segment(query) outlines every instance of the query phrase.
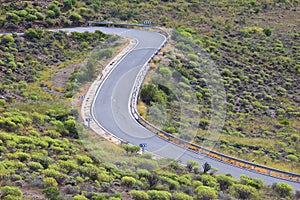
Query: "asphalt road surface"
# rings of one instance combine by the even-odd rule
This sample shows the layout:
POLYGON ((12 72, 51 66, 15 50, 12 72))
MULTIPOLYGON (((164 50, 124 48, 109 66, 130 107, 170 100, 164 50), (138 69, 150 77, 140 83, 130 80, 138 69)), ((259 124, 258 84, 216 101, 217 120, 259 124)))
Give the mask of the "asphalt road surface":
POLYGON ((84 28, 62 29, 72 31, 91 31, 100 30, 106 33, 110 33, 117 34, 124 37, 136 39, 138 42, 135 48, 131 51, 121 60, 103 83, 98 89, 92 109, 95 120, 107 131, 121 139, 135 145, 142 143, 147 143, 146 150, 152 152, 156 155, 166 158, 172 158, 184 163, 188 160, 193 160, 198 161, 201 165, 207 161, 213 167, 218 168, 218 173, 231 174, 234 178, 239 178, 242 173, 250 177, 262 178, 266 184, 270 185, 277 182, 286 182, 296 189, 300 190, 300 183, 290 181, 269 176, 237 167, 226 163, 221 162, 212 158, 201 155, 168 142, 162 139, 146 129, 132 118, 129 108, 130 95, 136 78, 140 69, 156 51, 164 41, 165 37, 159 33, 151 32, 145 30, 116 28, 96 27, 86 27, 84 28))

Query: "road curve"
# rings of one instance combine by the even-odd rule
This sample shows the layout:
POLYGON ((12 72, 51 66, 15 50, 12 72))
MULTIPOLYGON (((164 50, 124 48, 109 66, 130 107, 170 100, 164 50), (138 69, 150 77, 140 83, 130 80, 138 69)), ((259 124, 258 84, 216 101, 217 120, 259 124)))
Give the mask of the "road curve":
POLYGON ((97 90, 91 110, 93 118, 108 132, 123 140, 135 145, 142 143, 147 143, 147 150, 161 157, 174 159, 184 163, 188 160, 195 160, 202 164, 207 161, 214 167, 218 168, 218 173, 228 173, 238 179, 242 173, 250 177, 262 178, 265 184, 270 185, 277 182, 286 182, 296 189, 300 189, 300 183, 299 183, 262 174, 222 162, 212 158, 197 153, 168 142, 159 137, 139 124, 131 115, 129 106, 131 91, 134 85, 135 80, 139 72, 142 67, 164 42, 166 38, 161 34, 144 30, 115 28, 93 27, 87 27, 85 28, 66 29, 70 31, 91 31, 100 30, 106 33, 113 33, 125 37, 137 40, 137 44, 123 59, 118 62, 116 66, 106 78, 97 90))

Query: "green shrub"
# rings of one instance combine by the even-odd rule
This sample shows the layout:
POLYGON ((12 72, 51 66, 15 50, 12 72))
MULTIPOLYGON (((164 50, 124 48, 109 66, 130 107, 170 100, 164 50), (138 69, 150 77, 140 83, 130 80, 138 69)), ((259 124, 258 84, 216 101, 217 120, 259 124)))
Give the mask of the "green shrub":
POLYGON ((9 154, 7 156, 12 159, 17 159, 21 161, 22 162, 23 162, 29 159, 30 158, 30 154, 22 152, 17 152, 9 154))
POLYGON ((284 198, 287 197, 291 196, 293 189, 293 187, 292 187, 286 183, 280 182, 278 183, 273 185, 272 187, 273 189, 279 196, 284 198))
POLYGON ((79 165, 81 165, 85 163, 93 163, 93 161, 89 156, 85 155, 76 155, 76 158, 79 165))
POLYGON ((15 42, 14 37, 11 35, 5 35, 1 37, 1 42, 2 44, 13 43, 15 42))
POLYGON ((59 188, 53 187, 49 187, 44 189, 43 189, 42 193, 46 196, 45 197, 51 200, 53 200, 57 198, 59 196, 60 192, 58 189, 59 188))
POLYGON ((76 13, 72 13, 69 18, 72 22, 73 21, 74 24, 80 24, 78 23, 82 22, 82 16, 80 14, 76 13))
POLYGON ((216 190, 210 187, 206 186, 198 186, 195 190, 196 195, 196 199, 203 200, 209 200, 216 199, 218 197, 217 192, 216 190))
POLYGON ((187 174, 188 175, 183 175, 178 178, 178 182, 182 185, 186 185, 187 186, 191 185, 192 176, 191 178, 191 176, 187 174))
POLYGON ((244 185, 240 184, 236 184, 230 187, 230 193, 235 197, 241 199, 245 199, 256 198, 258 194, 256 189, 251 186, 244 185))
POLYGON ((77 196, 74 196, 73 200, 87 200, 89 199, 84 196, 80 195, 75 195, 77 196))
POLYGON ((172 200, 193 200, 193 197, 190 196, 182 192, 175 192, 172 197, 172 200))
POLYGON ((7 196, 14 197, 15 200, 21 199, 22 197, 22 193, 20 189, 16 187, 8 186, 3 186, 5 187, 1 187, 0 189, 2 192, 2 196, 5 197, 7 196))
POLYGON ((149 195, 149 199, 152 200, 167 200, 171 199, 172 196, 171 193, 170 193, 166 191, 150 190, 148 190, 147 193, 149 195))
POLYGON ((50 16, 48 17, 53 18, 57 18, 59 17, 61 13, 60 9, 56 4, 52 3, 53 4, 49 4, 48 7, 49 11, 48 9, 47 14, 51 12, 50 16))
POLYGON ((88 177, 93 180, 96 180, 98 175, 99 169, 98 171, 97 167, 91 164, 84 164, 83 166, 79 166, 78 171, 79 169, 79 172, 83 174, 83 175, 88 177))
POLYGON ((6 101, 4 99, 0 99, 0 106, 3 107, 6 105, 6 101))
POLYGON ((217 186, 217 182, 216 178, 215 178, 212 176, 208 174, 204 174, 202 175, 201 176, 201 180, 204 186, 215 187, 217 186))
POLYGON ((59 160, 58 163, 59 165, 63 170, 64 171, 68 173, 72 171, 73 170, 79 169, 78 168, 78 166, 76 162, 72 160, 68 160, 64 161, 65 160, 59 160))
POLYGON ((55 12, 51 10, 49 10, 46 12, 46 16, 50 18, 55 18, 56 16, 55 12))
POLYGON ((140 97, 141 95, 141 100, 147 104, 148 105, 152 104, 151 103, 151 102, 155 103, 159 103, 165 105, 167 101, 167 97, 165 93, 157 88, 157 86, 153 84, 149 84, 142 87, 140 97))
POLYGON ((235 181, 233 177, 222 174, 219 175, 218 174, 216 178, 221 190, 223 190, 223 191, 228 189, 231 185, 233 185, 235 181))
POLYGON ((165 67, 161 67, 159 70, 159 73, 162 74, 163 77, 167 79, 170 79, 172 74, 171 70, 169 68, 165 67))
POLYGON ((105 182, 110 183, 113 179, 110 175, 103 173, 99 173, 97 176, 97 180, 100 182, 105 182))
POLYGON ((40 170, 44 169, 44 168, 39 162, 35 162, 34 161, 30 162, 27 164, 31 170, 37 171, 40 170))
POLYGON ((111 57, 113 53, 114 52, 110 49, 104 49, 106 50, 101 50, 101 51, 97 53, 97 59, 101 60, 102 59, 106 59, 111 57))
POLYGON ((272 32, 271 28, 265 28, 264 27, 263 32, 266 36, 271 36, 272 32))
POLYGON ((232 74, 230 70, 228 69, 223 69, 221 73, 221 75, 227 77, 231 77, 232 74))
POLYGON ((129 152, 132 153, 138 153, 136 152, 140 151, 140 147, 138 146, 126 144, 124 144, 123 147, 128 154, 129 152))
POLYGON ((284 95, 286 93, 286 89, 282 88, 283 87, 278 87, 277 90, 278 95, 284 95))
POLYGON ((111 197, 107 200, 121 200, 121 198, 117 197, 111 197))
POLYGON ((293 142, 295 142, 300 141, 300 135, 295 133, 291 135, 290 138, 293 142))
POLYGON ((145 177, 143 178, 148 178, 152 175, 151 174, 148 170, 144 169, 139 169, 138 168, 137 173, 139 177, 140 178, 145 177))
POLYGON ((126 176, 125 175, 122 179, 122 182, 125 186, 130 188, 131 187, 134 185, 135 185, 136 181, 136 179, 132 177, 126 176))
POLYGON ((44 176, 51 177, 52 177, 56 179, 56 180, 62 178, 63 176, 63 174, 58 171, 54 169, 47 169, 42 172, 46 175, 44 176))
POLYGON ((66 134, 69 136, 74 138, 78 138, 78 132, 76 124, 77 126, 77 124, 75 120, 73 119, 69 119, 64 122, 64 126, 68 133, 66 134))
POLYGON ((44 18, 45 18, 43 14, 39 12, 35 13, 35 15, 36 16, 38 20, 44 20, 44 18))
POLYGON ((63 6, 64 10, 70 10, 73 6, 75 4, 76 0, 64 0, 63 2, 63 6))
POLYGON ((176 181, 170 178, 166 177, 161 177, 162 182, 165 183, 169 186, 170 190, 176 190, 179 186, 179 185, 178 181, 176 181))
POLYGON ((4 27, 3 26, 6 21, 7 20, 3 17, 0 17, 0 27, 4 27))
POLYGON ((28 40, 40 39, 42 35, 37 30, 30 28, 26 30, 24 34, 26 38, 30 39, 28 40))
POLYGON ((26 16, 26 20, 29 21, 36 21, 38 18, 36 15, 30 14, 26 16))
POLYGON ((17 14, 8 12, 7 15, 6 19, 8 19, 6 20, 12 23, 18 24, 21 20, 21 19, 17 14))
POLYGON ((1 199, 4 200, 18 200, 19 198, 12 195, 8 195, 3 198, 1 199))
POLYGON ((287 156, 287 159, 294 162, 298 162, 299 158, 298 160, 298 157, 292 154, 291 154, 287 156))
POLYGON ((261 189, 263 186, 263 180, 258 178, 251 178, 245 175, 241 175, 240 177, 240 181, 242 184, 251 186, 257 189, 261 189))
POLYGON ((57 187, 58 185, 57 181, 53 178, 51 177, 47 177, 43 179, 43 184, 44 182, 45 187, 57 187))
POLYGON ((142 191, 135 190, 131 190, 130 193, 129 193, 134 200, 148 200, 149 198, 149 196, 146 192, 142 191))

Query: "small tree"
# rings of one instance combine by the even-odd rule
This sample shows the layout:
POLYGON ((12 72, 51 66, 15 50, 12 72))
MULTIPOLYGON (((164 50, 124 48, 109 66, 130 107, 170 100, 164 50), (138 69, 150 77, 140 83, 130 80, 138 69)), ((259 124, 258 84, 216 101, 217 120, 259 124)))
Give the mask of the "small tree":
POLYGON ((199 165, 198 162, 197 162, 193 160, 187 160, 187 168, 190 172, 193 168, 194 167, 199 165))
POLYGON ((206 162, 202 165, 203 169, 203 173, 206 173, 211 169, 211 165, 206 162))
POLYGON ((129 144, 126 144, 122 145, 122 146, 128 155, 130 149, 130 145, 129 144))
POLYGON ((160 103, 165 105, 166 103, 167 98, 164 92, 158 89, 156 85, 152 84, 150 84, 142 87, 140 97, 141 95, 141 100, 147 104, 148 105, 152 104, 151 103, 151 102, 160 103))

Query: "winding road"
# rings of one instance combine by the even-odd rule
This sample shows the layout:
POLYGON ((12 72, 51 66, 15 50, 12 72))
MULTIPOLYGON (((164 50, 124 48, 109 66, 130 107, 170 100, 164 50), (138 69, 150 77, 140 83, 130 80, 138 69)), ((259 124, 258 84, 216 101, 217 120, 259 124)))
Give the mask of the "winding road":
POLYGON ((250 177, 260 178, 264 180, 264 183, 270 185, 277 182, 286 182, 296 189, 300 190, 300 182, 295 182, 266 175, 225 163, 176 145, 165 140, 159 137, 139 124, 131 115, 129 103, 130 103, 131 92, 138 74, 144 64, 146 64, 166 40, 165 36, 156 32, 152 32, 140 29, 109 28, 103 27, 88 27, 84 28, 66 29, 70 31, 91 31, 100 30, 106 33, 111 33, 120 35, 120 36, 133 39, 137 41, 136 46, 117 63, 115 68, 109 74, 97 89, 91 110, 92 117, 103 129, 117 137, 134 145, 138 145, 141 143, 147 143, 146 150, 151 152, 160 157, 176 159, 185 164, 187 160, 193 160, 197 161, 201 164, 207 162, 218 169, 218 173, 230 173, 234 178, 239 178, 242 173, 250 177))

